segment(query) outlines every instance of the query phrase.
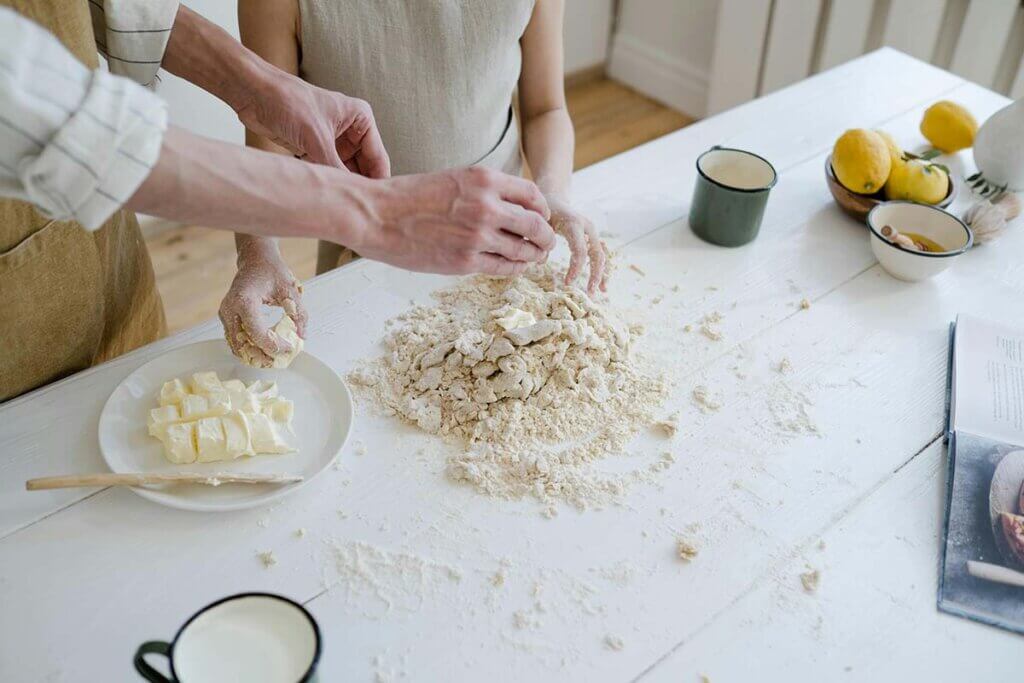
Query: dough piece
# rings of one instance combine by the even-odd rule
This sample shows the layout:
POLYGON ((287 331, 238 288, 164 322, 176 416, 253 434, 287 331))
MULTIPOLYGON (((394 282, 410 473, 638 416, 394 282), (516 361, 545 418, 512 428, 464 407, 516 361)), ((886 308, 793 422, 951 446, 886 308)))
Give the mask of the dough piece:
POLYGON ((179 379, 176 378, 167 382, 162 386, 159 397, 159 405, 162 406, 178 404, 189 394, 188 390, 184 383, 179 379))
POLYGON ((206 417, 196 421, 196 440, 198 452, 197 462, 212 462, 230 459, 227 450, 226 437, 222 419, 218 417, 206 417))
POLYGON ((271 331, 284 341, 291 345, 291 351, 281 354, 272 357, 273 361, 272 367, 277 368, 287 368, 297 355, 303 350, 304 344, 303 340, 297 333, 297 329, 294 322, 291 317, 286 314, 280 320, 272 329, 271 331))
POLYGON ((561 332, 562 326, 561 322, 556 320, 542 320, 542 321, 523 327, 511 329, 505 332, 505 336, 516 346, 523 346, 543 339, 551 335, 561 332))
POLYGON ((259 414, 247 415, 250 432, 252 447, 257 454, 280 454, 293 451, 280 436, 274 424, 267 415, 259 414))
POLYGON ((192 393, 203 395, 223 391, 223 386, 216 372, 212 371, 200 372, 192 374, 190 385, 192 393))
POLYGON ((158 436, 163 444, 167 460, 175 464, 189 464, 197 461, 196 431, 194 423, 171 423, 163 425, 163 430, 158 436))
POLYGON ((165 405, 150 410, 149 417, 147 422, 148 432, 151 436, 157 436, 165 431, 164 428, 166 424, 178 422, 181 416, 177 405, 165 405))

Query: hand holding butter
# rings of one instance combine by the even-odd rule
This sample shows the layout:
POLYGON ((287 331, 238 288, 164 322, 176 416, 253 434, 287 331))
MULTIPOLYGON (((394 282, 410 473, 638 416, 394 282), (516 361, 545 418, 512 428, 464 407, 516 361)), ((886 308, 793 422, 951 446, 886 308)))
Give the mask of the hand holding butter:
POLYGON ((277 383, 259 380, 248 385, 237 379, 221 380, 215 372, 193 373, 188 383, 177 377, 163 384, 158 398, 159 406, 150 410, 148 421, 148 433, 163 443, 165 457, 172 463, 183 464, 232 460, 244 456, 287 453, 293 450, 281 436, 282 430, 290 430, 294 409, 291 401, 278 395, 277 383))

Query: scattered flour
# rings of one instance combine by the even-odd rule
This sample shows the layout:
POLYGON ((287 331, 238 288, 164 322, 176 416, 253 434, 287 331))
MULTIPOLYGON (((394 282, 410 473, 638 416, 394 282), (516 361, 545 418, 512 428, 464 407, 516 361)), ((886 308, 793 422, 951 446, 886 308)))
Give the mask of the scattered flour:
POLYGON ((801 300, 799 305, 801 309, 806 310, 810 308, 811 304, 809 300, 805 298, 801 300))
POLYGON ((630 347, 643 328, 625 324, 611 309, 592 300, 580 288, 563 288, 551 266, 541 266, 516 279, 468 278, 452 288, 434 293, 437 306, 416 306, 393 322, 385 341, 389 355, 363 365, 348 376, 353 384, 373 397, 384 410, 460 446, 459 451, 448 457, 447 474, 452 480, 470 484, 483 493, 512 500, 532 495, 547 506, 559 498, 585 510, 619 499, 630 484, 648 477, 650 473, 607 474, 596 470, 592 463, 608 455, 622 453, 636 432, 656 421, 655 415, 668 393, 663 377, 643 372, 630 347))
POLYGON ((666 438, 670 438, 674 437, 678 430, 678 413, 674 413, 665 419, 655 422, 653 426, 656 431, 666 438))
POLYGON ((605 636, 604 643, 607 648, 614 651, 620 651, 624 649, 625 643, 623 639, 616 635, 610 634, 605 636))
POLYGON ((444 585, 458 584, 462 579, 462 571, 456 567, 432 561, 411 553, 387 550, 362 541, 332 542, 327 543, 333 559, 333 576, 324 577, 329 589, 339 585, 349 603, 360 603, 363 607, 365 617, 378 618, 393 611, 412 612, 421 609, 426 595, 437 593, 444 585), (368 600, 374 608, 366 604, 368 600))
POLYGON ((676 553, 679 559, 688 563, 693 561, 697 556, 699 552, 699 549, 692 540, 684 538, 677 538, 676 547, 676 553))
POLYGON ((262 551, 257 553, 257 556, 265 568, 269 568, 277 564, 277 560, 273 550, 269 551, 262 551))
POLYGON ((641 276, 646 276, 646 272, 638 266, 634 264, 629 264, 629 269, 637 273, 641 276))
POLYGON ((820 582, 820 572, 819 570, 808 567, 808 570, 800 574, 800 580, 803 587, 804 591, 810 594, 816 593, 820 582))
POLYGON ((719 325, 722 319, 722 315, 717 311, 707 314, 701 319, 700 326, 701 333, 708 338, 714 341, 721 341, 723 338, 723 334, 720 329, 719 325))
POLYGON ((704 385, 696 385, 692 392, 692 400, 704 414, 714 413, 721 409, 722 405, 721 401, 713 396, 708 388, 704 385))
POLYGON ((773 428, 784 436, 790 437, 805 434, 821 435, 821 431, 810 412, 813 402, 804 392, 794 389, 785 382, 781 381, 769 389, 767 400, 767 404, 774 423, 773 428))
POLYGON ((781 374, 789 374, 793 372, 793 367, 790 361, 787 357, 783 357, 777 366, 777 371, 781 374))

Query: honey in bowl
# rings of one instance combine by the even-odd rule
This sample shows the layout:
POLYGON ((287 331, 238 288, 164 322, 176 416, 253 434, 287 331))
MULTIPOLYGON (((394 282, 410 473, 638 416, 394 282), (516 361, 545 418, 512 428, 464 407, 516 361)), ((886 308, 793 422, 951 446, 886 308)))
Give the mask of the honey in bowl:
POLYGON ((911 239, 918 248, 919 251, 934 253, 939 253, 948 251, 938 243, 927 237, 918 233, 908 232, 901 233, 911 239))

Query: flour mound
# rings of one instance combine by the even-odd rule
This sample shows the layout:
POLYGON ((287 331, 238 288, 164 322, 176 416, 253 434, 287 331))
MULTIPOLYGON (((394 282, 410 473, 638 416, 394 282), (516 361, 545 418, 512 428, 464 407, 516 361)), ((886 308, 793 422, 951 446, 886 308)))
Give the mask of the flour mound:
POLYGON ((597 459, 623 451, 630 439, 642 428, 657 422, 655 415, 668 393, 663 378, 643 373, 630 350, 642 328, 625 324, 612 310, 591 300, 582 289, 563 288, 551 266, 538 266, 517 279, 469 278, 452 288, 435 293, 436 306, 417 306, 393 321, 385 343, 391 353, 349 374, 350 381, 369 392, 382 407, 424 430, 461 445, 460 452, 448 458, 448 477, 474 486, 481 492, 509 499, 532 495, 546 503, 557 497, 585 508, 619 497, 632 481, 647 480, 650 469, 621 474, 598 473, 590 465, 597 459))

